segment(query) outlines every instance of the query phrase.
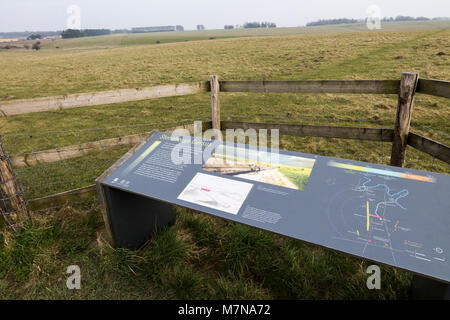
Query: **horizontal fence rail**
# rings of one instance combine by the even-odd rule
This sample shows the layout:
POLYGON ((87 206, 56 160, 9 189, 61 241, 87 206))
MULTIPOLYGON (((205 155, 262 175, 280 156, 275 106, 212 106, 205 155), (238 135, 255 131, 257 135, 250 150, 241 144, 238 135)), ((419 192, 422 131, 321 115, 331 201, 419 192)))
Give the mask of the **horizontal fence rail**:
POLYGON ((138 134, 121 137, 101 140, 92 142, 88 142, 77 145, 68 146, 54 149, 39 151, 21 155, 13 156, 11 158, 12 165, 16 168, 21 168, 35 166, 39 164, 56 162, 74 158, 88 155, 97 151, 119 146, 129 145, 138 143, 141 139, 145 137, 145 134, 138 134))
POLYGON ((359 94, 397 94, 399 91, 400 80, 319 80, 315 81, 220 81, 220 92, 243 92, 266 93, 341 93, 346 94, 350 93, 359 94))
MULTIPOLYGON (((151 87, 114 90, 99 92, 83 93, 41 98, 0 101, 0 116, 8 116, 81 107, 120 103, 167 97, 188 95, 211 91, 210 82, 206 81, 187 83, 162 85, 151 87)), ((322 93, 349 94, 399 94, 400 80, 306 80, 304 81, 219 81, 220 92, 278 93, 309 93, 313 94, 322 93)), ((442 97, 450 98, 450 82, 430 79, 420 79, 416 92, 442 97)))
POLYGON ((237 129, 241 128, 245 130, 252 128, 256 130, 263 129, 271 130, 272 129, 278 129, 280 134, 281 135, 285 135, 311 137, 316 137, 335 138, 361 140, 382 141, 393 142, 393 129, 387 129, 366 128, 354 127, 319 126, 312 125, 292 124, 263 123, 249 122, 221 121, 221 125, 224 130, 229 129, 237 129))
POLYGON ((429 79, 419 79, 418 84, 416 91, 417 92, 430 95, 441 97, 450 98, 450 83, 449 81, 445 81, 429 79))
POLYGON ((176 84, 162 85, 158 86, 132 89, 123 89, 100 92, 75 94, 60 96, 30 99, 6 101, 7 102, 0 102, 0 114, 4 116, 8 116, 32 113, 36 112, 51 111, 72 108, 110 104, 160 98, 167 97, 189 95, 209 91, 209 82, 196 82, 192 83, 176 84))
MULTIPOLYGON (((148 133, 143 133, 141 134, 137 134, 114 138, 106 139, 53 149, 40 151, 19 155, 15 155, 11 156, 10 160, 14 168, 19 168, 30 167, 45 163, 51 163, 75 158, 84 156, 107 149, 113 148, 119 146, 134 145, 140 142, 148 133)), ((194 125, 190 124, 162 130, 165 132, 171 132, 178 129, 186 129, 192 134, 194 131, 194 125)), ((211 128, 211 122, 203 122, 203 128, 207 129, 211 128)))
POLYGON ((411 146, 418 150, 428 154, 440 160, 450 164, 450 147, 417 134, 410 132, 409 134, 407 143, 411 146))

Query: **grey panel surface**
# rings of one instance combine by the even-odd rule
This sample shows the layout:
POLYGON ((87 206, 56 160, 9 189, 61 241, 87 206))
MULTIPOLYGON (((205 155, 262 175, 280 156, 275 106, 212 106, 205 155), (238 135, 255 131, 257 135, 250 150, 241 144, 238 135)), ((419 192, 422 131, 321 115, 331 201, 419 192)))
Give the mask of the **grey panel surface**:
MULTIPOLYGON (((166 157, 178 143, 170 140, 170 134, 158 133, 119 168, 103 181, 104 185, 153 199, 175 204, 248 225, 404 269, 448 283, 450 279, 450 269, 448 263, 450 256, 450 176, 447 175, 286 151, 280 151, 280 166, 275 168, 262 166, 257 169, 243 165, 239 172, 214 172, 212 164, 206 171, 203 165, 212 158, 203 159, 202 164, 189 164, 173 165, 166 157), (308 168, 313 163, 309 179, 292 179, 292 167, 299 163, 308 168), (296 189, 294 185, 303 185, 296 189)), ((203 148, 218 150, 220 143, 203 140, 203 148)), ((198 145, 199 139, 185 137, 194 145, 198 145)), ((248 145, 226 145, 230 147, 248 148, 248 145)))

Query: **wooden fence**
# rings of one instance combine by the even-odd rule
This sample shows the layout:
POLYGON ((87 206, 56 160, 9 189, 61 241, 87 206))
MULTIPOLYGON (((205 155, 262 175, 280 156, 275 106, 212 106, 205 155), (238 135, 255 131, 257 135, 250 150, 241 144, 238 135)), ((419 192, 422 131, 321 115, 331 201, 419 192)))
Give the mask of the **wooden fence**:
MULTIPOLYGON (((92 93, 87 93, 27 100, 14 100, 0 103, 0 115, 7 116, 45 111, 150 99, 163 97, 187 95, 203 92, 211 92, 211 122, 203 123, 203 129, 211 128, 220 130, 241 128, 268 129, 279 129, 281 135, 335 138, 392 142, 391 166, 404 166, 406 146, 409 145, 440 160, 450 164, 450 147, 409 131, 415 94, 420 93, 441 97, 450 98, 450 82, 430 79, 419 79, 418 73, 403 73, 400 80, 361 80, 339 81, 330 80, 308 81, 219 81, 218 76, 211 76, 210 81, 152 87, 139 89, 129 89, 92 93), (374 94, 398 94, 398 103, 395 128, 390 129, 380 129, 372 128, 263 123, 228 121, 220 121, 220 92, 289 93, 305 93, 374 94)), ((15 212, 23 212, 27 210, 39 210, 55 206, 59 206, 71 201, 95 196, 95 185, 41 198, 27 201, 28 207, 24 209, 24 201, 17 185, 12 182, 12 168, 22 168, 79 157, 95 152, 120 145, 135 145, 143 138, 144 134, 103 140, 36 152, 26 155, 7 157, 0 140, 0 199, 11 199, 0 206, 0 213, 15 212)), ((192 131, 194 126, 182 126, 192 131)))

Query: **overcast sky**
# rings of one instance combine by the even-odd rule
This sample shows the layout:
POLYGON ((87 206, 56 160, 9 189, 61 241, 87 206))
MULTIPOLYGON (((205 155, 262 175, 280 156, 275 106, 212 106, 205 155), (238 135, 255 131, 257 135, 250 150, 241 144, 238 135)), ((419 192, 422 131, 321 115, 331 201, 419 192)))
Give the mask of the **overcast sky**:
POLYGON ((59 0, 0 0, 0 32, 35 30, 61 30, 67 28, 67 22, 69 15, 66 9, 71 5, 78 5, 81 9, 81 28, 104 28, 115 29, 137 27, 181 24, 187 29, 195 29, 196 24, 204 24, 207 29, 223 28, 225 24, 242 24, 247 21, 272 21, 283 27, 296 26, 301 26, 308 22, 320 19, 345 17, 352 18, 366 18, 366 10, 371 5, 378 5, 381 10, 381 16, 393 16, 402 15, 435 17, 450 16, 450 0, 307 0, 230 0, 224 1, 212 0, 59 0))

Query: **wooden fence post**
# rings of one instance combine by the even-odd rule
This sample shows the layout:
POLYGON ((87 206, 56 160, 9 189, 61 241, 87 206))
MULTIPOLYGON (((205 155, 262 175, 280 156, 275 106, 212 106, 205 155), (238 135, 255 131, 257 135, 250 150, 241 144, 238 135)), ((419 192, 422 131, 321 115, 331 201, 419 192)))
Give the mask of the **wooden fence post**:
POLYGON ((221 130, 220 107, 220 102, 219 98, 220 86, 219 82, 218 77, 217 75, 211 75, 210 79, 211 93, 212 118, 212 128, 220 131, 221 130))
POLYGON ((394 166, 403 167, 405 159, 406 150, 414 101, 414 97, 418 83, 419 75, 418 73, 406 72, 402 74, 400 86, 397 112, 396 117, 396 123, 394 131, 391 159, 391 165, 394 166))
POLYGON ((11 225, 16 224, 28 218, 28 210, 23 195, 18 186, 14 177, 11 163, 7 155, 0 136, 0 209, 0 215, 3 223, 6 223, 11 225))

